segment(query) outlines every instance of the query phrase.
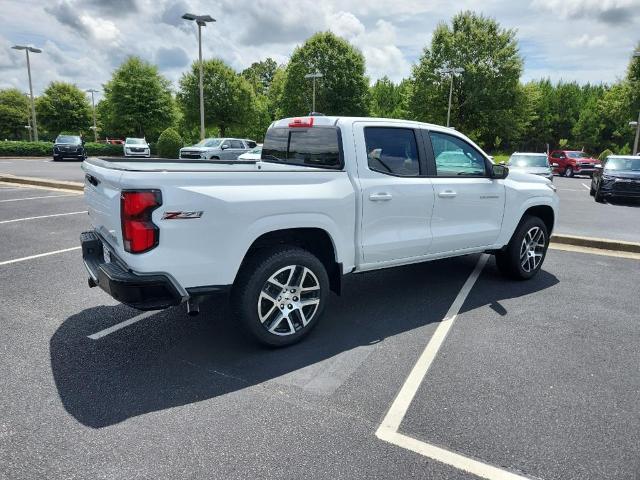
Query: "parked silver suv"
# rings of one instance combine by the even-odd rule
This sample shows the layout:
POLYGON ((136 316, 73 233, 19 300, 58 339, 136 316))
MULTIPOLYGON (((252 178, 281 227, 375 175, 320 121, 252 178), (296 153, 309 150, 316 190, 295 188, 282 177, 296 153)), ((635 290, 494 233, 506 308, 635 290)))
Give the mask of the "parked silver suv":
POLYGON ((242 154, 253 148, 258 144, 254 141, 245 139, 227 138, 207 138, 194 145, 180 149, 179 159, 194 159, 235 160, 242 154))

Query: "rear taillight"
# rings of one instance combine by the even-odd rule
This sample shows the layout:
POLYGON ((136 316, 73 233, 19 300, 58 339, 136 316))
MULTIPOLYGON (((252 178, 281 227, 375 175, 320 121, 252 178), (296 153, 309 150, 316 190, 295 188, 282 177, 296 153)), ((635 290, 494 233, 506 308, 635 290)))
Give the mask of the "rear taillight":
POLYGON ((156 247, 159 241, 159 230, 155 224, 151 220, 152 212, 162 204, 161 192, 158 190, 126 190, 121 192, 121 220, 124 250, 131 253, 142 253, 150 250, 156 247))

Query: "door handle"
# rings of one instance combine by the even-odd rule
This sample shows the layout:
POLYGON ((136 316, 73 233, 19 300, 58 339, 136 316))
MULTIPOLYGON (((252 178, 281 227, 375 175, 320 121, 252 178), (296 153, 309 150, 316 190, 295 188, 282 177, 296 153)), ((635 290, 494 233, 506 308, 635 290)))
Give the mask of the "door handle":
POLYGON ((369 195, 369 199, 372 201, 388 201, 392 199, 392 195, 390 193, 382 192, 380 193, 373 193, 369 195))
POLYGON ((442 198, 452 198, 457 196, 457 194, 455 191, 451 190, 446 190, 438 193, 438 196, 442 198))

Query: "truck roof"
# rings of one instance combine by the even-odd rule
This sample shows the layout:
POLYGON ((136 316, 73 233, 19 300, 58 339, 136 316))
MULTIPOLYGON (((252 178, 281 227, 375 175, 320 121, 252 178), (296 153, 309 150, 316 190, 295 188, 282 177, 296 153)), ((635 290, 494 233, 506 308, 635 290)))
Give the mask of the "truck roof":
POLYGON ((316 115, 312 116, 290 117, 274 121, 270 127, 287 127, 291 124, 298 121, 305 122, 311 119, 314 126, 332 126, 341 124, 354 123, 359 121, 388 123, 398 123, 407 124, 424 127, 427 127, 432 130, 439 130, 449 132, 456 132, 455 128, 442 126, 434 124, 410 120, 389 118, 377 117, 364 117, 342 116, 323 116, 316 115))

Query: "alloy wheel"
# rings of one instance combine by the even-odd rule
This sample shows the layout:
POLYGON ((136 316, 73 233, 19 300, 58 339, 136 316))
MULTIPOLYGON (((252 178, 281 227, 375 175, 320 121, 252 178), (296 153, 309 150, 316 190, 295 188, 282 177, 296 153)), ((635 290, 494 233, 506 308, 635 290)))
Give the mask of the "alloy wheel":
POLYGON ((267 331, 273 334, 281 336, 292 335, 306 327, 313 319, 320 304, 320 284, 317 277, 309 268, 298 265, 290 265, 280 269, 268 278, 262 287, 257 304, 259 320, 267 331))
POLYGON ((522 241, 520 251, 520 258, 521 266, 525 272, 529 273, 537 269, 542 261, 545 252, 546 242, 546 238, 544 232, 541 228, 536 226, 528 230, 522 241))

